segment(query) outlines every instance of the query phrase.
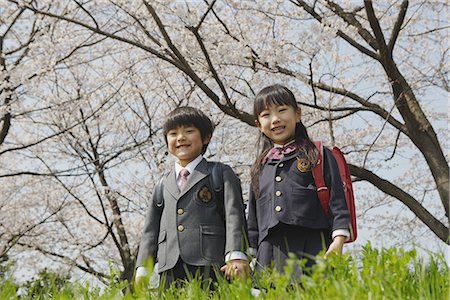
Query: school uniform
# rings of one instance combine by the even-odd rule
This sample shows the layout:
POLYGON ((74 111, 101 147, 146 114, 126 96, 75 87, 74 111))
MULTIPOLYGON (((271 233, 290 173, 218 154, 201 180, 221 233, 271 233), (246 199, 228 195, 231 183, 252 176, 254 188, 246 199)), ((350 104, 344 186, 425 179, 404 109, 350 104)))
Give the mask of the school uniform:
POLYGON ((245 243, 246 223, 243 204, 240 180, 229 166, 222 164, 224 185, 223 190, 223 204, 219 203, 211 184, 211 165, 200 155, 193 163, 198 163, 191 172, 184 187, 180 192, 177 182, 179 169, 173 168, 163 181, 163 187, 164 206, 162 213, 152 202, 149 206, 139 248, 136 267, 142 267, 150 257, 157 258, 158 266, 158 272, 167 275, 172 281, 184 276, 180 275, 186 267, 189 271, 198 270, 202 273, 212 273, 212 267, 221 267, 225 262, 225 255, 228 254, 228 259, 242 258, 245 243))
POLYGON ((250 247, 257 249, 257 266, 266 266, 274 263, 276 268, 282 271, 288 257, 288 252, 292 252, 299 258, 308 258, 307 266, 314 264, 313 257, 320 251, 329 246, 334 236, 348 234, 349 224, 349 213, 337 164, 329 149, 324 150, 324 175, 325 181, 330 190, 330 198, 329 202, 331 217, 327 217, 323 211, 318 198, 313 176, 310 167, 305 169, 299 166, 300 161, 303 157, 301 152, 297 150, 283 156, 279 159, 268 159, 261 168, 259 180, 259 196, 257 200, 251 188, 248 207, 248 230, 250 247))

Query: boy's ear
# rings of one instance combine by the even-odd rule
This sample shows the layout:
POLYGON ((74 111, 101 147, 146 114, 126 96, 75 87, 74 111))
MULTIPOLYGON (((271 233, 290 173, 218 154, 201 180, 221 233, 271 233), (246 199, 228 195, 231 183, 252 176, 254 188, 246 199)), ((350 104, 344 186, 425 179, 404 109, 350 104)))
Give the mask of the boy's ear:
POLYGON ((261 128, 261 125, 259 121, 258 120, 257 118, 255 121, 255 125, 259 128, 261 128))
POLYGON ((206 136, 203 140, 203 145, 209 144, 210 141, 212 137, 212 135, 210 134, 206 136))
POLYGON ((299 107, 297 108, 295 114, 296 112, 296 123, 299 123, 301 119, 301 108, 299 107))

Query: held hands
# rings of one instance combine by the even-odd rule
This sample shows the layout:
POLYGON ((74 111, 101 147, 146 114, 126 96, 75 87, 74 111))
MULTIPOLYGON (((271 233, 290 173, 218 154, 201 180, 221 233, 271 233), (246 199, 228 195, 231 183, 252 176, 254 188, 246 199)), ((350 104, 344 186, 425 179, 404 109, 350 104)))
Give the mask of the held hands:
POLYGON ((136 286, 138 290, 145 290, 147 288, 148 284, 148 279, 150 279, 146 276, 136 276, 135 279, 135 288, 136 286))
POLYGON ((226 265, 222 266, 220 270, 225 273, 226 278, 229 280, 236 277, 242 278, 246 278, 250 271, 250 268, 247 260, 237 259, 229 261, 226 265))
POLYGON ((343 246, 346 239, 346 237, 344 236, 339 235, 334 238, 332 243, 330 245, 325 254, 325 257, 333 253, 342 254, 343 246))

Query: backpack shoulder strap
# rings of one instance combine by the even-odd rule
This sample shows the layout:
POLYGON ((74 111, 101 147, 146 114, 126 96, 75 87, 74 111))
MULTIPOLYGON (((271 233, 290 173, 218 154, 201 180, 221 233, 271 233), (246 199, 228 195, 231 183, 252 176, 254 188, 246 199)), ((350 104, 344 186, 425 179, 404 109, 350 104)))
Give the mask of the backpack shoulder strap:
POLYGON ((212 185, 215 193, 218 193, 222 191, 223 189, 223 168, 221 163, 219 162, 212 162, 212 168, 211 172, 212 180, 212 185))
POLYGON ((163 175, 155 186, 154 191, 155 195, 153 198, 154 204, 161 212, 164 206, 164 202, 163 191, 164 187, 163 182, 167 175, 168 174, 163 174, 163 175))
POLYGON ((322 143, 319 141, 313 141, 318 151, 318 160, 316 166, 312 170, 313 175, 314 179, 317 189, 318 197, 323 210, 326 216, 329 216, 329 202, 330 192, 328 187, 326 186, 324 178, 324 166, 323 162, 324 158, 324 149, 322 143))
POLYGON ((222 216, 225 218, 224 204, 223 185, 223 167, 221 163, 219 162, 209 162, 211 167, 211 183, 215 196, 216 196, 218 208, 222 216))

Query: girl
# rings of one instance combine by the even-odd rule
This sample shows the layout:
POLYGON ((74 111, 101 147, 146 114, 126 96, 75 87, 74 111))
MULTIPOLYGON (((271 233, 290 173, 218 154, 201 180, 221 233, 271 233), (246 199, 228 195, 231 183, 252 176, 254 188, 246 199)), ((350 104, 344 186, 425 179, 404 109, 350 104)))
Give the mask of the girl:
MULTIPOLYGON (((314 263, 314 258, 325 246, 327 255, 334 250, 341 254, 344 242, 349 235, 349 214, 337 165, 335 160, 329 149, 323 150, 325 182, 330 189, 330 206, 331 218, 326 218, 319 201, 313 176, 311 170, 317 162, 318 156, 316 148, 308 136, 305 126, 301 123, 301 111, 292 92, 284 86, 274 85, 262 89, 256 97, 254 104, 254 117, 261 132, 260 139, 263 148, 252 167, 251 174, 252 178, 248 214, 248 229, 250 248, 257 248, 257 269, 273 264, 278 271, 283 272, 289 252, 294 253, 298 259, 306 259, 306 268, 311 267, 314 263)), ((300 277, 300 271, 297 267, 295 276, 300 277)))

